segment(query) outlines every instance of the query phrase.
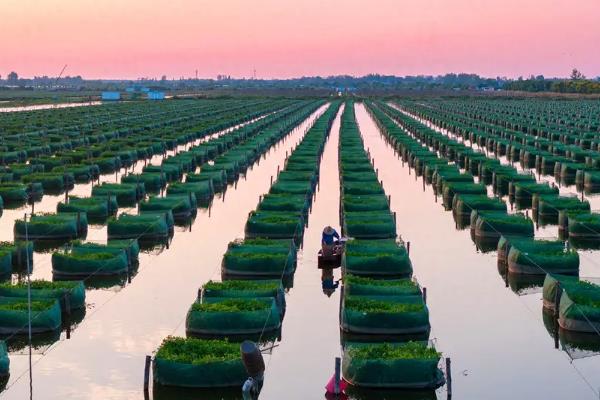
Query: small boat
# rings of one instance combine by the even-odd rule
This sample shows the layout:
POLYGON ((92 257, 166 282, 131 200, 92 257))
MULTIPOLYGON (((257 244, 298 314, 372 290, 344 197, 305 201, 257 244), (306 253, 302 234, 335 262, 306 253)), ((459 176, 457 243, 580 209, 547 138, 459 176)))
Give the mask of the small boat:
POLYGON ((341 261, 342 255, 344 251, 345 246, 344 245, 348 238, 342 238, 334 244, 331 254, 324 255, 322 248, 318 253, 318 269, 329 268, 339 268, 341 265, 341 261))

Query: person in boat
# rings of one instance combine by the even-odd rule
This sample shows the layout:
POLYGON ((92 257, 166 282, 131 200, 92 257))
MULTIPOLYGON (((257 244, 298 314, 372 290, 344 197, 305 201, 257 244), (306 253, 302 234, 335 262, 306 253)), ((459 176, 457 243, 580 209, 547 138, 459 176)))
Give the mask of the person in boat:
POLYGON ((322 252, 323 256, 332 256, 335 246, 340 238, 340 236, 334 228, 330 226, 326 226, 323 231, 322 236, 322 252))

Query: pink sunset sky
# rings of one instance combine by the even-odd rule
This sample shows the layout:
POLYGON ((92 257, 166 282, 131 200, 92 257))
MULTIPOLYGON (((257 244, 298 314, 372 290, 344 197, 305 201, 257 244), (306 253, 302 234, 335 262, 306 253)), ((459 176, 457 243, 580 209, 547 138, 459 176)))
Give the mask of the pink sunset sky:
POLYGON ((44 75, 56 76, 65 64, 69 64, 65 74, 92 78, 187 77, 193 77, 197 69, 200 77, 214 77, 219 74, 250 78, 255 68, 258 78, 345 74, 358 75, 373 73, 401 75, 442 74, 449 72, 469 72, 491 77, 542 74, 546 76, 567 76, 574 66, 590 77, 600 76, 600 0, 369 0, 110 0, 0 0, 0 74, 4 77, 13 70, 25 77, 44 75))

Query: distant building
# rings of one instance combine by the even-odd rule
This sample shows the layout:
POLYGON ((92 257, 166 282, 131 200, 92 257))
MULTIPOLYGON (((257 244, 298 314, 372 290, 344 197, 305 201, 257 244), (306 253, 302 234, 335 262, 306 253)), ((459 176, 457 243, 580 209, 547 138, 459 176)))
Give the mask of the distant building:
POLYGON ((119 92, 109 91, 104 91, 106 92, 102 92, 101 99, 103 101, 117 101, 121 99, 121 96, 119 92))
POLYGON ((164 100, 165 98, 165 94, 164 92, 154 91, 149 91, 147 94, 147 98, 150 100, 164 100))

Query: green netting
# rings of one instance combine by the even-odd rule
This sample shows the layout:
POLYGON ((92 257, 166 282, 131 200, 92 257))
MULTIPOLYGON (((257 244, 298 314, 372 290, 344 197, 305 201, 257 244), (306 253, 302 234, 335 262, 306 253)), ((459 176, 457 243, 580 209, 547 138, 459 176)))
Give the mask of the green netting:
POLYGON ((296 239, 300 239, 304 231, 304 218, 302 214, 297 212, 252 211, 249 216, 245 228, 245 234, 247 238, 296 239))
POLYGON ((118 218, 113 218, 108 221, 108 236, 109 240, 116 239, 129 239, 136 238, 141 240, 166 239, 169 235, 170 230, 167 221, 167 213, 161 212, 156 213, 146 213, 138 215, 121 214, 118 218))
POLYGON ((140 248, 139 243, 137 239, 124 239, 122 240, 108 240, 107 244, 106 246, 124 250, 127 256, 129 264, 132 265, 138 263, 139 259, 140 248))
POLYGON ((44 190, 42 184, 36 182, 32 182, 27 185, 27 193, 29 197, 29 200, 41 200, 44 194, 44 190))
POLYGON ((389 212, 383 211, 366 211, 364 212, 345 212, 343 220, 343 231, 346 236, 361 239, 375 239, 396 238, 396 224, 393 215, 389 212))
POLYGON ((421 297, 380 295, 359 296, 355 295, 345 295, 342 305, 341 316, 341 326, 344 331, 359 334, 403 334, 426 333, 430 329, 428 309, 421 297))
MULTIPOLYGON (((85 288, 82 281, 59 281, 31 280, 31 300, 41 300, 54 299, 59 301, 63 310, 67 310, 67 303, 69 306, 69 310, 81 309, 85 308, 85 288), (69 302, 65 301, 67 296, 69 302)), ((0 284, 0 297, 15 297, 24 299, 28 299, 28 287, 27 283, 23 282, 18 284, 4 283, 0 284)))
POLYGON ((268 194, 263 197, 258 206, 257 211, 289 211, 301 213, 306 216, 308 212, 310 205, 308 198, 302 194, 293 194, 282 193, 278 194, 268 194))
POLYGON ((379 182, 377 174, 371 169, 370 171, 346 171, 343 175, 344 184, 351 182, 379 182))
POLYGON ((13 254, 13 250, 9 248, 5 247, 0 249, 0 277, 5 278, 11 274, 12 272, 13 261, 12 260, 13 254))
POLYGON ((183 183, 171 183, 167 189, 167 195, 182 194, 193 193, 195 196, 199 205, 202 206, 208 206, 212 200, 215 192, 211 180, 206 180, 206 181, 183 183))
POLYGON ((508 260, 508 254, 514 242, 522 249, 536 248, 543 247, 548 250, 559 251, 564 250, 565 247, 564 242, 557 240, 535 240, 529 237, 505 235, 501 236, 496 249, 498 253, 498 261, 505 262, 508 260))
POLYGON ((60 157, 40 157, 31 160, 31 164, 35 165, 39 165, 43 166, 43 171, 49 171, 53 168, 64 165, 68 160, 64 158, 60 157))
POLYGON ((473 176, 470 174, 466 174, 462 173, 458 170, 455 171, 451 170, 446 171, 442 170, 438 168, 433 175, 433 183, 437 193, 442 193, 445 185, 449 185, 451 183, 473 183, 473 176))
POLYGON ((191 183, 200 182, 210 181, 214 188, 215 192, 220 192, 224 190, 227 186, 227 177, 225 171, 221 170, 215 171, 203 171, 199 174, 186 174, 186 181, 191 183))
POLYGON ((572 211, 590 211, 590 206, 589 202, 580 200, 576 197, 570 197, 551 195, 536 195, 533 202, 534 214, 538 216, 538 218, 541 222, 548 223, 557 224, 558 222, 559 211, 563 210, 572 211))
POLYGON ((0 377, 6 377, 9 375, 10 371, 10 362, 9 358, 6 344, 4 340, 0 340, 0 377))
POLYGON ((78 237, 83 236, 87 233, 87 217, 85 212, 79 213, 39 214, 32 215, 28 220, 26 224, 24 220, 16 220, 14 226, 14 231, 15 239, 22 240, 27 236, 29 240, 46 239, 74 239, 78 237))
POLYGON ((468 220, 470 219, 471 212, 474 210, 481 211, 502 211, 506 212, 507 208, 506 203, 496 198, 490 198, 484 195, 475 195, 459 194, 454 196, 452 209, 455 215, 459 216, 468 220))
POLYGON ((533 195, 538 194, 558 194, 558 188, 550 186, 546 183, 526 182, 511 182, 508 193, 513 195, 518 206, 522 208, 528 208, 532 207, 532 203, 533 195))
POLYGON ((384 195, 380 194, 378 195, 344 195, 342 199, 342 204, 344 212, 373 211, 382 211, 389 210, 389 203, 388 198, 384 195))
MULTIPOLYGON (((29 319, 28 308, 28 301, 26 298, 10 297, 0 297, 0 333, 5 334, 23 334, 28 332, 29 319)), ((31 331, 34 333, 49 332, 54 331, 60 328, 62 323, 61 316, 61 308, 59 302, 55 300, 42 299, 31 301, 31 331)))
POLYGON ((219 335, 259 334, 263 332, 270 332, 277 329, 281 326, 281 311, 272 297, 262 298, 232 298, 208 297, 203 299, 201 303, 193 303, 186 317, 186 331, 190 334, 219 335))
POLYGON ((405 389, 434 389, 444 384, 444 373, 437 367, 441 356, 434 348, 428 348, 427 343, 413 342, 401 343, 347 343, 342 360, 342 373, 345 380, 354 386, 363 387, 405 389))
POLYGON ((23 183, 41 183, 44 190, 49 191, 61 191, 70 183, 65 181, 65 176, 69 174, 57 173, 36 173, 34 174, 27 175, 22 178, 23 183))
POLYGON ((167 180, 165 174, 158 172, 146 172, 138 174, 129 174, 121 177, 121 183, 133 184, 136 185, 139 183, 143 184, 146 191, 156 193, 158 192, 166 186, 167 180))
POLYGON ((495 182, 495 188, 496 192, 500 195, 504 195, 509 194, 509 187, 511 182, 516 183, 516 182, 535 183, 536 181, 534 176, 527 174, 521 174, 519 173, 511 167, 505 171, 499 172, 495 172, 494 176, 495 182))
POLYGON ((92 158, 83 162, 89 162, 94 164, 98 166, 100 173, 104 174, 116 172, 121 166, 120 158, 113 157, 98 157, 96 158, 92 158))
POLYGON ((124 273, 128 270, 129 261, 124 250, 111 247, 107 247, 103 248, 98 245, 92 246, 87 246, 77 246, 67 250, 59 252, 54 252, 52 256, 52 263, 53 273, 57 275, 90 276, 88 275, 112 275, 124 273))
POLYGON ((179 195, 169 195, 165 197, 151 197, 146 201, 139 203, 139 208, 141 212, 154 211, 171 211, 175 219, 190 218, 196 215, 197 209, 196 211, 197 205, 195 196, 191 191, 187 194, 179 195))
POLYGON ((269 193, 272 194, 295 194, 302 195, 308 197, 313 194, 313 184, 309 181, 278 181, 271 186, 269 193))
POLYGON ((269 297, 275 298, 278 305, 283 306, 285 302, 284 289, 281 280, 228 280, 221 282, 209 281, 202 286, 201 292, 201 296, 205 298, 209 297, 230 298, 246 298, 269 297))
POLYGON ((180 168, 182 172, 190 172, 196 168, 196 164, 195 157, 192 155, 186 152, 171 156, 163 160, 162 166, 169 166, 174 165, 180 168))
POLYGON ((292 240, 247 239, 242 241, 235 241, 230 243, 222 261, 222 268, 225 273, 233 275, 262 276, 280 276, 292 274, 296 265, 296 248, 292 240))
POLYGON ((361 276, 389 275, 394 276, 408 276, 412 274, 412 265, 405 247, 394 240, 355 240, 348 241, 342 258, 342 263, 345 273, 361 276))
POLYGON ((116 213, 118 209, 117 201, 115 196, 109 196, 103 197, 99 196, 95 197, 84 197, 70 196, 67 203, 60 202, 57 206, 57 212, 85 212, 90 220, 103 220, 116 213))
POLYGON ((454 166, 448 165, 449 160, 444 158, 445 159, 430 160, 424 161, 424 165, 425 163, 423 174, 427 183, 432 183, 434 178, 435 171, 441 168, 455 168, 454 166))
POLYGON ((276 180, 280 182, 295 181, 304 182, 310 181, 314 188, 318 180, 318 175, 315 174, 314 171, 290 171, 286 169, 280 172, 276 180))
POLYGON ((501 235, 510 236, 534 237, 534 229, 533 222, 528 218, 521 214, 508 214, 504 212, 482 211, 473 210, 471 214, 471 227, 474 228, 475 236, 482 239, 499 239, 501 235))
MULTIPOLYGON (((175 219, 171 210, 156 211, 148 210, 140 210, 138 215, 157 215, 162 216, 164 217, 168 227, 170 233, 174 233, 175 219)), ((182 219, 178 222, 187 222, 190 220, 186 219, 182 219)))
POLYGON ((378 194, 381 195, 385 195, 385 193, 379 182, 369 182, 351 181, 347 182, 344 180, 342 184, 342 191, 343 195, 374 195, 378 194))
POLYGON ((569 237, 574 239, 596 241, 594 242, 600 243, 600 214, 596 213, 583 213, 581 214, 570 215, 568 219, 568 227, 569 237))
POLYGON ((590 192, 594 192, 600 191, 600 171, 585 171, 584 174, 584 179, 583 183, 586 190, 590 192))
MULTIPOLYGON (((211 165, 210 163, 203 164, 200 168, 200 175, 204 174, 208 174, 218 176, 219 173, 222 173, 224 177, 224 181, 220 184, 224 187, 227 183, 231 183, 237 178, 238 174, 238 168, 237 163, 232 163, 222 162, 220 163, 215 163, 211 165)), ((213 183, 216 188, 217 183, 213 180, 213 183)))
MULTIPOLYGON (((340 172, 344 175, 350 172, 363 172, 368 173, 373 171, 373 167, 366 156, 362 157, 355 154, 356 158, 353 160, 347 160, 349 161, 341 160, 340 163, 340 172)), ((345 142, 344 147, 347 146, 345 142)), ((345 150, 342 148, 341 152, 345 150)), ((340 152, 340 157, 342 155, 340 152)))
POLYGON ((510 249, 507 256, 508 268, 510 272, 514 273, 536 275, 544 275, 548 273, 559 274, 576 274, 579 270, 579 256, 576 251, 565 249, 564 242, 560 241, 530 240, 513 240, 510 245, 510 249))
POLYGON ((577 172, 580 170, 585 170, 586 166, 584 163, 563 162, 555 164, 555 176, 559 178, 561 182, 567 183, 571 183, 576 180, 577 172), (557 169, 560 165, 560 169, 558 171, 557 169))
POLYGON ((344 276, 344 295, 355 295, 368 296, 372 295, 381 296, 414 296, 421 297, 422 293, 418 284, 414 281, 410 279, 376 279, 353 275, 346 273, 344 276))
POLYGON ((588 291, 586 290, 596 291, 600 290, 600 286, 596 284, 582 280, 577 276, 553 274, 546 274, 543 286, 543 303, 544 307, 554 311, 558 290, 565 291, 575 290, 579 292, 588 291))
POLYGON ((192 338, 167 337, 157 351, 153 364, 153 380, 160 384, 170 386, 203 388, 241 386, 249 376, 241 360, 239 344, 231 343, 225 340, 207 340, 192 338))
POLYGON ((454 198, 458 195, 487 195, 487 190, 484 184, 479 184, 471 183, 455 182, 449 182, 445 183, 444 182, 442 195, 444 204, 449 208, 453 203, 454 198))
POLYGON ((600 290, 598 287, 592 288, 587 287, 583 288, 578 288, 572 287, 568 290, 562 292, 559 308, 559 323, 560 327, 566 330, 571 331, 591 333, 597 333, 600 329, 600 290))
POLYGON ((134 205, 139 199, 143 198, 145 191, 143 183, 137 184, 129 184, 123 183, 119 184, 109 183, 104 183, 100 185, 92 187, 92 197, 98 197, 115 196, 119 207, 134 205))
POLYGON ((55 167, 50 171, 53 173, 72 174, 75 180, 79 182, 86 182, 92 179, 93 175, 91 165, 73 164, 69 164, 63 166, 55 167))
POLYGON ((183 170, 181 165, 163 162, 163 164, 159 166, 150 164, 144 167, 142 171, 145 173, 163 174, 167 181, 171 182, 176 181, 181 179, 183 175, 183 170))
POLYGON ((28 196, 27 189, 27 185, 22 184, 18 183, 2 183, 0 186, 0 197, 6 202, 23 202, 27 200, 28 196))
POLYGON ((18 241, 14 242, 0 242, 0 252, 8 251, 11 252, 12 264, 13 267, 27 267, 27 260, 29 260, 29 266, 31 267, 33 263, 33 242, 31 241, 27 242, 23 241, 18 241))

